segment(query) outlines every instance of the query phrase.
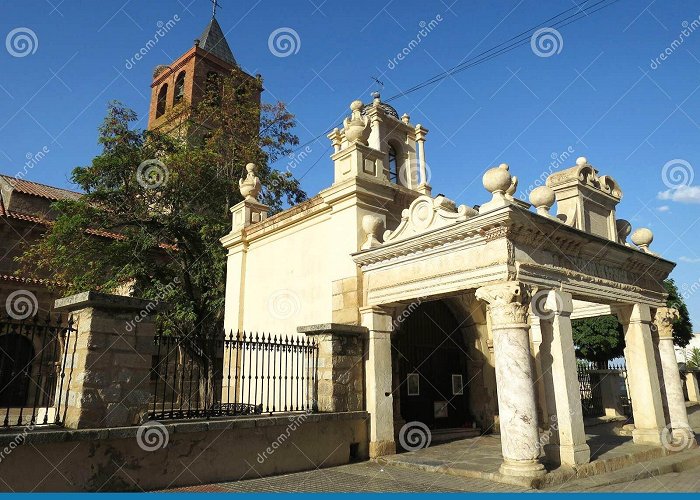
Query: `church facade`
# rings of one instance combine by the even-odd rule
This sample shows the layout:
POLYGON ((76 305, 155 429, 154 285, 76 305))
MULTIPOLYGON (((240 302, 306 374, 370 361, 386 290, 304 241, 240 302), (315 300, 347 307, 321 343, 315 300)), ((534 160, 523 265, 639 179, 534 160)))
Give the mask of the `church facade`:
POLYGON ((252 163, 240 187, 245 200, 232 208, 232 231, 221 240, 228 253, 225 328, 232 331, 299 332, 316 337, 320 344, 317 404, 321 411, 365 410, 370 414, 368 451, 372 457, 395 453, 409 423, 436 432, 447 429, 474 429, 483 433, 500 431, 503 459, 501 474, 535 477, 544 473, 543 461, 574 466, 591 461, 584 428, 570 316, 603 310, 616 313, 625 330, 626 358, 635 423, 634 442, 661 446, 665 441, 688 438, 690 431, 671 336, 675 310, 667 308, 662 284, 675 265, 650 251, 653 234, 615 216, 623 192, 614 179, 600 173, 583 157, 574 166, 550 175, 546 184, 530 192, 530 204, 514 198, 518 183, 506 163, 485 172, 480 206, 458 206, 443 194, 433 196, 427 177, 425 141, 428 131, 382 101, 378 93, 370 103, 354 101, 342 127, 332 131, 334 183, 307 201, 273 216, 256 198, 261 188, 252 163), (552 436, 542 443, 541 434, 548 431, 552 436))

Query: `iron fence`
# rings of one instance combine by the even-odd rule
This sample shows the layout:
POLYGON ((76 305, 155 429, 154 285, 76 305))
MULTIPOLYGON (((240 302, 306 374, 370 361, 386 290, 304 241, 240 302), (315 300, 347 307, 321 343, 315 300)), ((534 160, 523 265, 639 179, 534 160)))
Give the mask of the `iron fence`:
POLYGON ((577 366, 578 376, 581 398, 582 411, 584 417, 597 417, 605 415, 601 383, 604 377, 609 376, 615 372, 619 375, 624 383, 624 390, 621 389, 617 395, 618 400, 617 404, 622 410, 625 415, 631 416, 631 403, 629 397, 629 389, 627 381, 627 371, 624 363, 617 363, 609 362, 602 364, 584 361, 579 360, 577 366))
POLYGON ((155 338, 155 353, 152 360, 151 379, 153 394, 153 404, 149 415, 151 419, 176 419, 280 413, 281 412, 317 411, 316 402, 318 347, 314 341, 304 338, 240 332, 199 337, 166 335, 161 332, 155 338))
POLYGON ((31 427, 39 425, 62 425, 61 404, 64 399, 64 391, 67 387, 66 374, 70 375, 72 368, 68 362, 68 353, 65 348, 74 332, 72 317, 65 324, 60 316, 49 316, 43 320, 36 316, 22 321, 8 317, 0 320, 0 410, 3 415, 2 424, 4 428, 19 426, 31 427))

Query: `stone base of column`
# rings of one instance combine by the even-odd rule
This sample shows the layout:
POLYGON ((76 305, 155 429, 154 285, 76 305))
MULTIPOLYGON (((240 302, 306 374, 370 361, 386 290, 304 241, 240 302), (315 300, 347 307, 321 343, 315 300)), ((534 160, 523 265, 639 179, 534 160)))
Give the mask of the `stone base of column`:
POLYGON ((632 431, 633 441, 636 444, 641 444, 659 446, 663 445, 661 437, 661 429, 640 429, 636 428, 632 431))
POLYGON ((671 435, 673 440, 673 445, 682 447, 682 449, 687 449, 699 447, 695 438, 695 434, 692 429, 688 427, 684 428, 682 427, 672 429, 671 435))
POLYGON ((543 464, 536 460, 515 461, 513 460, 505 459, 501 465, 499 471, 502 475, 524 477, 540 477, 546 474, 543 464))
POLYGON ((370 458, 377 458, 383 456, 392 455, 396 454, 396 445, 394 441, 371 441, 369 444, 369 454, 370 458))
POLYGON ((590 462, 590 449, 587 444, 573 445, 548 444, 544 446, 544 451, 548 462, 558 465, 564 465, 575 466, 588 463, 590 462))

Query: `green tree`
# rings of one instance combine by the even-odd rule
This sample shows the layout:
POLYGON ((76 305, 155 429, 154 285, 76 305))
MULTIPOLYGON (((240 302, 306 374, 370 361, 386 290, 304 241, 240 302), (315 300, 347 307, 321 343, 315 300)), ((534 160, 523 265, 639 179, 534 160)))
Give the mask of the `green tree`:
POLYGON ((693 329, 688 310, 683 297, 679 293, 678 289, 673 279, 668 279, 664 281, 664 286, 668 295, 667 302, 667 306, 679 310, 679 318, 673 323, 673 331, 674 343, 681 347, 686 347, 693 337, 693 329))
POLYGON ((700 369, 700 348, 694 348, 690 351, 690 355, 685 365, 689 368, 700 369))
MULTIPOLYGON (((226 256, 219 239, 231 230, 229 207, 242 200, 234 174, 222 175, 221 164, 234 165, 232 172, 240 171, 251 158, 259 164, 258 174, 264 187, 263 200, 279 211, 284 199, 293 204, 306 198, 292 174, 273 171, 266 162, 288 153, 297 140, 292 133, 294 118, 281 103, 261 109, 256 102, 240 102, 236 112, 247 119, 253 106, 268 126, 257 133, 258 120, 248 125, 255 128, 238 154, 223 158, 224 152, 216 148, 216 142, 195 144, 152 131, 131 129, 136 113, 113 101, 98 134, 102 152, 87 166, 74 168, 71 179, 86 193, 80 200, 56 202, 57 218, 38 242, 26 250, 20 259, 21 271, 35 277, 51 276, 53 280, 66 284, 70 292, 96 289, 111 292, 130 287, 135 295, 167 302, 171 308, 160 318, 166 327, 185 333, 208 332, 221 327, 223 319, 226 256)), ((224 138, 226 132, 213 127, 211 136, 224 138)), ((223 86, 232 85, 226 77, 223 86)))
POLYGON ((599 364, 603 364, 610 360, 623 355, 624 345, 624 333, 621 325, 616 317, 611 315, 602 316, 572 321, 573 337, 577 357, 585 359, 599 364))

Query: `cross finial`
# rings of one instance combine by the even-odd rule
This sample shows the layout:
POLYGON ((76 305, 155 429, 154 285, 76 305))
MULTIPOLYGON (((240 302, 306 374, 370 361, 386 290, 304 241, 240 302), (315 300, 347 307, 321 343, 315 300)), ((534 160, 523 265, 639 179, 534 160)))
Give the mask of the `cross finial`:
POLYGON ((217 8, 223 8, 219 5, 218 0, 210 0, 212 4, 212 18, 215 18, 217 8))

